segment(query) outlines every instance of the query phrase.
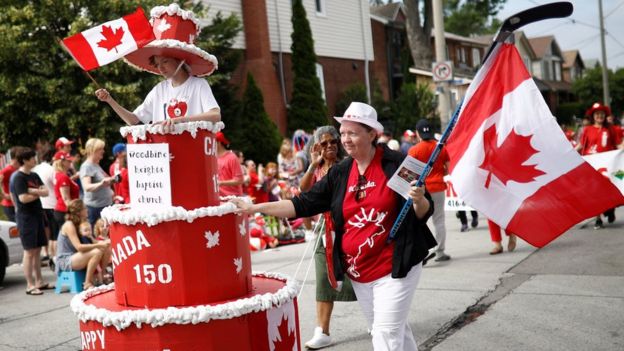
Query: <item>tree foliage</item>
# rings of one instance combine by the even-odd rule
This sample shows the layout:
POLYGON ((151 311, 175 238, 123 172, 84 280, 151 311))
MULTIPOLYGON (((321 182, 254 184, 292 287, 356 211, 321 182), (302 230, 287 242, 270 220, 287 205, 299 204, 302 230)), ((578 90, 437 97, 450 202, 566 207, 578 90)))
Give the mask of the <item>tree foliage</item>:
POLYGON ((447 0, 444 2, 445 20, 445 30, 449 32, 465 36, 469 36, 473 34, 489 34, 494 33, 499 29, 501 22, 495 17, 506 0, 447 0))
POLYGON ((392 113, 392 118, 395 123, 395 132, 400 132, 409 129, 414 129, 416 123, 419 119, 428 118, 432 120, 434 126, 439 125, 439 120, 436 115, 436 106, 435 95, 430 89, 428 85, 424 84, 407 83, 402 85, 397 99, 393 102, 391 107, 392 113))
MULTIPOLYGON (((573 93, 578 97, 582 105, 585 109, 589 108, 594 102, 602 102, 603 98, 602 77, 602 68, 599 66, 591 69, 585 70, 583 77, 574 81, 572 88, 573 93)), ((620 116, 624 110, 624 68, 621 68, 616 71, 609 70, 608 75, 611 102, 610 106, 615 116, 620 116)))
MULTIPOLYGON (((62 135, 84 142, 90 137, 100 137, 110 145, 122 139, 118 132, 122 122, 109 107, 95 98, 94 92, 97 88, 86 76, 70 56, 57 42, 61 39, 108 21, 119 18, 136 10, 138 2, 114 1, 61 0, 41 2, 10 0, 4 2, 3 10, 0 14, 0 93, 3 98, 0 104, 0 146, 5 149, 13 145, 33 145, 36 140, 45 139, 52 141, 62 135)), ((107 88, 121 105, 131 109, 139 104, 151 89, 161 78, 155 75, 135 70, 120 60, 90 72, 101 86, 107 88)), ((219 72, 210 78, 216 98, 230 93, 221 91, 222 83, 236 64, 220 57, 231 46, 231 42, 240 28, 240 22, 234 17, 217 17, 213 23, 205 28, 195 44, 201 48, 216 55, 220 62, 219 72)), ((162 5, 162 1, 142 0, 139 4, 147 14, 153 6, 162 5)), ((192 8, 197 13, 203 10, 199 3, 192 8)))
POLYGON ((273 160, 279 151, 282 139, 278 129, 265 110, 263 96, 252 75, 248 73, 247 78, 247 87, 243 97, 241 113, 226 133, 230 139, 234 148, 243 150, 246 157, 260 163, 266 163, 273 160))
POLYGON ((314 44, 309 23, 301 0, 293 0, 292 11, 292 17, 293 31, 291 35, 292 41, 291 52, 292 50, 292 64, 294 76, 292 97, 288 111, 288 129, 291 133, 299 128, 307 131, 311 131, 318 126, 327 124, 327 109, 321 94, 321 89, 319 80, 316 74, 316 55, 314 51, 314 44))

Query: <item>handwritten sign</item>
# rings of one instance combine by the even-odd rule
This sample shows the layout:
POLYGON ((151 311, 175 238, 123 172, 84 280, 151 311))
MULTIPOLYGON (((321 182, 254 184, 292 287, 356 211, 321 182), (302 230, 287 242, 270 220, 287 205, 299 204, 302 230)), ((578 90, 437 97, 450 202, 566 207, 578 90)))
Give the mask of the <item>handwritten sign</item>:
POLYGON ((170 160, 169 145, 165 143, 159 144, 127 144, 127 150, 131 205, 139 207, 163 208, 161 206, 171 206, 170 160))

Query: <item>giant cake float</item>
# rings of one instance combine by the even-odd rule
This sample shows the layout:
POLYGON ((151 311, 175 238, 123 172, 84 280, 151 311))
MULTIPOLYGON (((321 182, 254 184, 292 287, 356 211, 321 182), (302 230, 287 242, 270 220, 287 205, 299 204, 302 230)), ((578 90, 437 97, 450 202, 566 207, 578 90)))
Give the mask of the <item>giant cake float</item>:
POLYGON ((300 349, 299 327, 296 296, 299 289, 295 281, 283 275, 272 273, 252 273, 246 217, 234 213, 235 205, 219 200, 216 173, 217 168, 215 135, 223 126, 222 122, 193 122, 175 124, 173 130, 166 132, 158 125, 123 127, 120 132, 127 138, 132 204, 110 206, 101 215, 110 226, 115 283, 84 291, 73 298, 71 308, 80 320, 81 345, 83 350, 296 350, 300 349), (160 205, 158 201, 169 197, 170 192, 171 205, 160 205), (171 182, 162 184, 168 177, 171 182))

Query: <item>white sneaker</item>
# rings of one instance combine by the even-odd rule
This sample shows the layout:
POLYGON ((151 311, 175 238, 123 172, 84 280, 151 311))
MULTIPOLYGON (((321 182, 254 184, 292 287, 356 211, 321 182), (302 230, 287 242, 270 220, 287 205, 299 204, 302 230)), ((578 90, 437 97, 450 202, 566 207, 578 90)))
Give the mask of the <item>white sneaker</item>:
POLYGON ((306 348, 314 350, 323 348, 331 345, 332 343, 330 336, 323 333, 323 329, 320 327, 316 327, 314 330, 314 335, 310 340, 305 343, 306 348))

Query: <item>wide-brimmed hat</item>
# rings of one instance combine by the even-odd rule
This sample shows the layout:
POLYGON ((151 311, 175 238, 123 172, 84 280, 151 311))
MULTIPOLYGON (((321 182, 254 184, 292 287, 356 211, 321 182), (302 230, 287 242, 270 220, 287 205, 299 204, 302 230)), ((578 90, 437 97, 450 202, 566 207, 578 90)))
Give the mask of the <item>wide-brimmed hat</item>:
POLYGON ((53 159, 54 161, 61 160, 73 161, 75 159, 69 153, 62 151, 58 151, 54 154, 53 159))
POLYGON ((67 145, 70 145, 74 143, 75 142, 64 137, 59 137, 55 143, 55 147, 57 150, 67 145))
POLYGON ((595 102, 586 112, 585 114, 590 117, 593 116, 594 112, 599 111, 604 111, 605 115, 607 116, 611 115, 611 111, 609 107, 599 102, 595 102))
POLYGON ((371 106, 367 104, 359 102, 352 102, 344 113, 343 117, 339 117, 335 116, 334 118, 340 123, 347 121, 359 123, 366 125, 374 129, 379 133, 383 132, 384 128, 377 120, 377 113, 375 109, 371 106))
POLYGON ((216 57, 206 52, 193 44, 195 39, 201 31, 199 24, 193 12, 181 9, 178 4, 174 3, 167 6, 158 6, 153 8, 150 13, 151 17, 150 21, 156 39, 143 47, 125 56, 124 60, 132 67, 156 74, 161 74, 149 59, 154 56, 160 56, 171 57, 182 60, 189 66, 191 75, 200 77, 209 75, 219 66, 216 57))
POLYGON ((424 140, 429 140, 434 139, 434 133, 432 128, 428 120, 424 119, 422 119, 418 121, 416 125, 416 129, 418 132, 419 137, 424 140))

